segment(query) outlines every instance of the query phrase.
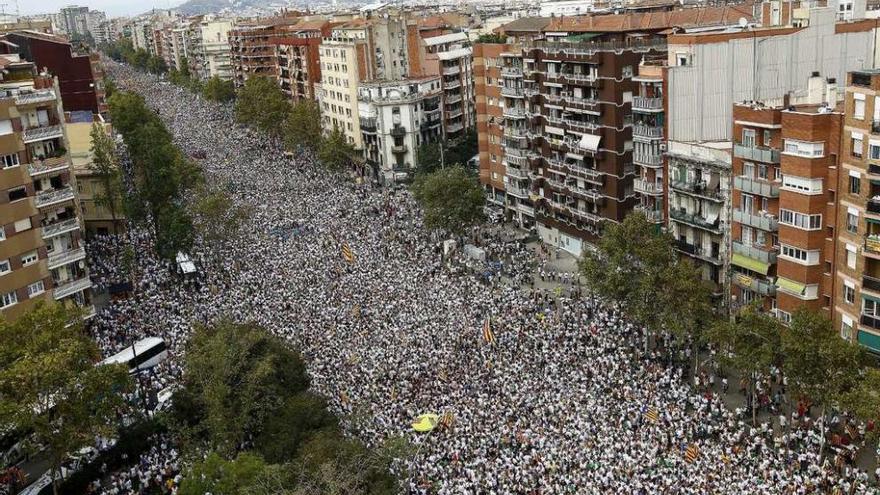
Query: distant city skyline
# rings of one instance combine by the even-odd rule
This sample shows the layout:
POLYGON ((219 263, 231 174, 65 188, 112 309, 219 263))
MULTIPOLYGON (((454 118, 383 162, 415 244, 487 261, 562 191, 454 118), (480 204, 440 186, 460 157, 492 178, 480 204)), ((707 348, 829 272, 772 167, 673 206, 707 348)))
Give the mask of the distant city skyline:
MULTIPOLYGON (((91 10, 102 10, 110 17, 139 14, 154 8, 171 8, 181 4, 182 0, 146 0, 134 2, 130 0, 90 0, 83 2, 76 2, 68 0, 46 0, 39 2, 29 2, 18 0, 19 15, 31 15, 55 13, 59 12, 61 8, 72 5, 87 6, 91 10)), ((10 14, 16 14, 16 5, 15 0, 0 0, 0 5, 4 5, 5 13, 10 14)))

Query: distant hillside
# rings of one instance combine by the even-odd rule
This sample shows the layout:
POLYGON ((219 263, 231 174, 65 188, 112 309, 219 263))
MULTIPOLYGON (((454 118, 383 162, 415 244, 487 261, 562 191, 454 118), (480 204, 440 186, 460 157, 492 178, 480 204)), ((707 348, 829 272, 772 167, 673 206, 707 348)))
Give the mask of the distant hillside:
POLYGON ((229 0, 189 0, 174 9, 186 15, 198 15, 210 13, 215 13, 225 8, 229 8, 233 6, 233 2, 229 0))

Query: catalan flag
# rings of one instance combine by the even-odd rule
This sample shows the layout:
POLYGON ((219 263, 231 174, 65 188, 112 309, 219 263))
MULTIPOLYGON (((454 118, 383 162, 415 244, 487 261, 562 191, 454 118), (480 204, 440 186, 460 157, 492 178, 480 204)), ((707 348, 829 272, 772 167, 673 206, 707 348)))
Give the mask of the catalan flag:
POLYGON ((454 421, 454 414, 450 411, 448 411, 442 415, 438 423, 447 429, 451 427, 454 421))
POLYGON ((659 419, 659 411, 655 408, 650 408, 644 413, 644 417, 648 420, 656 423, 659 419))
POLYGON ((350 246, 346 243, 341 244, 341 252, 342 256, 347 262, 352 263, 354 262, 354 256, 350 246))
POLYGON ((490 322, 490 318, 487 317, 484 324, 483 329, 483 338, 486 343, 493 344, 495 343, 496 339, 495 335, 491 328, 490 322))
POLYGON ((699 449, 696 444, 692 444, 685 450, 685 458, 688 463, 692 463, 696 461, 699 456, 699 449))

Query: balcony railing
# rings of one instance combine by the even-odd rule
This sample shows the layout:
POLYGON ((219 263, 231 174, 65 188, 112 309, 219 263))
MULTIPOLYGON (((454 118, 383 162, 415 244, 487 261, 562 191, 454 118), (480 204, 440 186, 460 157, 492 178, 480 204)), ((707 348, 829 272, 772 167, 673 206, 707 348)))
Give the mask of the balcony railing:
POLYGON ((676 190, 713 199, 723 199, 722 193, 720 189, 710 189, 707 182, 703 181, 689 180, 685 181, 675 180, 671 180, 670 183, 672 188, 676 190))
POLYGON ((639 212, 645 216, 649 222, 654 223, 661 223, 663 220, 663 212, 644 205, 636 205, 635 210, 639 212))
POLYGON ((762 247, 746 245, 738 241, 733 241, 732 244, 733 248, 733 252, 768 264, 774 264, 777 260, 777 252, 774 250, 769 250, 762 247))
POLYGON ((741 191, 766 197, 770 197, 774 198, 779 197, 779 184, 777 183, 753 179, 746 177, 739 176, 734 178, 734 188, 741 191))
POLYGON ((522 203, 517 204, 517 209, 525 215, 530 217, 534 217, 535 213, 534 208, 529 206, 522 203))
POLYGON ((507 86, 501 88, 501 94, 506 97, 522 98, 524 97, 523 88, 513 87, 505 87, 507 86))
POLYGON ((663 137, 663 128, 658 126, 652 126, 641 124, 637 124, 633 126, 633 136, 640 137, 644 138, 659 139, 663 137))
POLYGON ((865 241, 864 246, 865 251, 879 255, 880 255, 880 238, 865 237, 865 241))
POLYGON ((880 214, 880 200, 868 199, 866 203, 866 212, 874 214, 880 214))
POLYGON ((620 52, 621 51, 633 51, 638 52, 652 50, 666 50, 666 40, 662 38, 654 38, 652 39, 646 39, 623 41, 593 42, 573 42, 539 41, 535 43, 536 48, 542 50, 545 54, 582 55, 592 55, 599 52, 606 51, 620 52))
POLYGON ((79 222, 77 218, 72 218, 42 227, 42 237, 46 239, 79 229, 79 222))
POLYGON ((505 191, 509 194, 516 197, 523 198, 528 198, 529 196, 528 188, 515 185, 513 183, 509 183, 505 185, 505 191))
POLYGON ((670 217, 675 220, 692 226, 711 231, 711 232, 720 233, 720 228, 719 223, 717 220, 711 223, 705 218, 698 214, 693 214, 689 213, 684 209, 674 209, 676 208, 670 210, 670 217))
POLYGON ((30 176, 35 177, 41 175, 63 171, 69 168, 69 162, 67 156, 63 156, 59 157, 49 158, 42 160, 37 160, 33 163, 26 165, 30 176))
POLYGON ((502 67, 501 72, 502 76, 507 77, 522 77, 523 73, 522 69, 518 67, 502 67))
POLYGON ((400 145, 392 145, 391 149, 392 153, 406 153, 407 151, 407 146, 404 144, 400 145))
POLYGON ((92 284, 91 280, 87 276, 56 287, 53 292, 54 298, 55 300, 59 300, 74 294, 90 288, 92 284))
POLYGON ((71 263, 84 259, 86 255, 84 246, 79 248, 67 250, 57 253, 50 254, 48 260, 48 265, 49 269, 52 269, 71 263))
POLYGON ((739 144, 734 144, 734 156, 738 158, 749 160, 775 164, 780 163, 780 152, 781 151, 766 147, 752 147, 739 144))
POLYGON ((652 111, 663 110, 663 102, 662 98, 654 97, 650 97, 634 96, 633 99, 632 106, 633 110, 652 111))
POLYGON ((774 232, 778 231, 778 219, 772 215, 755 215, 737 208, 733 212, 733 221, 756 228, 767 231, 774 232))
POLYGON ((776 286, 768 281, 763 279, 752 277, 742 273, 733 273, 732 280, 735 285, 749 290, 763 296, 773 296, 776 292, 776 286))
POLYGON ((22 105, 35 104, 54 101, 56 98, 55 92, 47 88, 42 90, 36 90, 32 92, 19 94, 14 97, 15 103, 17 105, 22 105))
POLYGON ((39 192, 35 198, 35 203, 36 207, 41 208, 51 206, 66 201, 74 199, 75 195, 73 189, 69 186, 62 188, 39 192))
POLYGON ((634 179, 634 190, 639 193, 655 195, 662 194, 663 190, 662 184, 657 183, 641 179, 634 179))
POLYGON ((505 107, 503 111, 503 118, 520 119, 525 119, 525 109, 518 107, 505 107))
POLYGON ((661 154, 647 153, 633 153, 633 162, 642 166, 657 167, 662 166, 662 161, 663 159, 661 154))
POLYGON ((36 142, 42 140, 58 138, 63 136, 63 127, 60 125, 47 125, 24 130, 22 133, 22 140, 26 143, 36 142))
POLYGON ((529 178, 525 170, 513 165, 512 163, 508 163, 506 171, 506 175, 513 178, 518 179, 522 179, 524 180, 529 178))
POLYGON ((880 293, 880 278, 876 278, 872 276, 864 274, 862 278, 862 288, 867 289, 874 292, 880 293))
POLYGON ((443 70, 443 75, 455 75, 460 73, 460 66, 456 65, 457 66, 448 67, 444 67, 443 70))

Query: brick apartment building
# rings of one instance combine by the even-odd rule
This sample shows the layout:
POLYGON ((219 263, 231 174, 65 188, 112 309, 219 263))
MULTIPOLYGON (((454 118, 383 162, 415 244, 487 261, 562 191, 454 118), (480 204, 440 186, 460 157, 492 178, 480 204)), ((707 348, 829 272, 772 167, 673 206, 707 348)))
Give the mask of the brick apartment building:
POLYGON ((276 46, 276 71, 281 89, 292 101, 298 101, 306 99, 317 100, 316 86, 321 82, 320 45, 323 37, 330 35, 330 29, 333 24, 325 20, 301 21, 290 27, 287 33, 281 36, 270 39, 270 43, 276 46))
POLYGON ((243 22, 235 24, 228 34, 228 41, 230 48, 230 62, 232 66, 233 80, 237 87, 243 86, 245 82, 252 77, 261 77, 278 78, 278 58, 273 40, 286 35, 289 27, 299 22, 299 17, 287 17, 269 18, 243 22))
POLYGON ((733 109, 735 139, 732 157, 733 190, 732 195, 733 211, 731 229, 731 291, 734 308, 755 302, 787 323, 796 309, 803 306, 831 311, 834 285, 837 194, 842 191, 838 183, 838 162, 842 113, 833 109, 836 101, 835 86, 818 77, 812 99, 823 102, 771 107, 755 104, 737 104, 733 109))

